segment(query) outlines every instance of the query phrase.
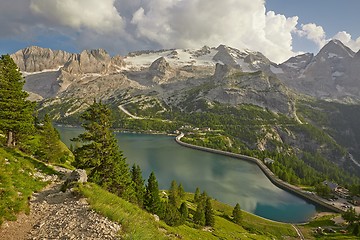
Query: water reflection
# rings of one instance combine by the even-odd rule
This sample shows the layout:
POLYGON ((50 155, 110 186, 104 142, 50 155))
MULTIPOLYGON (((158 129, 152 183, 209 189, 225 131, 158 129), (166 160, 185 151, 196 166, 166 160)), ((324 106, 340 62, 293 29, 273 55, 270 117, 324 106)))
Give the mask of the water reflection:
MULTIPOLYGON (((182 183, 185 191, 194 192, 197 186, 202 190, 206 190, 209 195, 219 200, 229 204, 234 205, 239 202, 242 209, 273 220, 292 222, 302 222, 306 220, 315 213, 315 207, 303 200, 273 185, 255 164, 224 156, 200 151, 183 147, 175 143, 173 137, 136 134, 127 134, 117 133, 116 136, 130 166, 134 163, 139 164, 143 172, 144 179, 147 179, 151 171, 154 171, 159 182, 159 187, 163 189, 168 189, 171 181, 175 180, 182 183)), ((66 140, 79 135, 79 129, 60 128, 61 135, 67 145, 70 143, 66 140)))

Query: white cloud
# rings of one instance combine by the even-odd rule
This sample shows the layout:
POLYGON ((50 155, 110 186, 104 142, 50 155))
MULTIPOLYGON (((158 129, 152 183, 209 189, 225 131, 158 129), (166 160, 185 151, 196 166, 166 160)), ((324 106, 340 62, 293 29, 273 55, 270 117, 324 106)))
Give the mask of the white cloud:
POLYGON ((266 12, 263 0, 255 0, 251 1, 243 0, 228 0, 224 1, 212 0, 175 0, 171 1, 161 0, 146 0, 143 4, 134 14, 131 22, 134 26, 138 38, 145 38, 167 48, 178 47, 190 48, 204 46, 202 45, 216 46, 220 44, 224 44, 238 48, 246 48, 263 52, 267 56, 272 60, 278 62, 285 60, 294 54, 292 51, 292 40, 291 33, 296 30, 297 17, 287 18, 282 15, 278 15, 273 12, 266 12))
POLYGON ((335 39, 339 40, 351 49, 356 52, 360 50, 360 37, 359 37, 355 40, 353 40, 351 35, 348 33, 344 31, 338 33, 331 39, 335 39))
MULTIPOLYGON (((146 49, 173 48, 196 48, 204 45, 215 46, 223 44, 241 49, 245 48, 261 52, 271 60, 277 62, 281 62, 296 54, 292 44, 294 33, 315 43, 320 49, 326 42, 325 32, 323 28, 312 23, 303 25, 297 30, 298 16, 288 17, 265 9, 265 0, 166 0, 23 0, 0 1, 0 39, 11 36, 21 38, 31 36, 35 38, 41 38, 43 33, 59 34, 67 39, 72 39, 72 44, 78 46, 80 50, 86 48, 104 48, 110 52, 124 54, 130 51, 146 49)), ((344 32, 340 32, 333 38, 337 38, 354 49, 359 49, 360 39, 352 40, 350 35, 344 32)))
POLYGON ((301 30, 298 30, 297 32, 301 37, 305 37, 310 40, 317 44, 317 45, 320 49, 322 47, 327 43, 326 36, 324 29, 320 26, 317 26, 317 25, 313 23, 309 23, 301 26, 301 30))
POLYGON ((123 19, 118 13, 114 5, 115 0, 59 0, 31 0, 30 8, 34 14, 43 17, 51 22, 79 30, 83 28, 87 28, 101 33, 121 30, 123 27, 123 19))

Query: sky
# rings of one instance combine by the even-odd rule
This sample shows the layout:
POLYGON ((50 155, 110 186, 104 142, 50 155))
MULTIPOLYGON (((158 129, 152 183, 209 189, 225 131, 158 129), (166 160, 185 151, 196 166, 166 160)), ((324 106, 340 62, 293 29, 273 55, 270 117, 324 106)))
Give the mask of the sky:
POLYGON ((79 52, 85 49, 92 49, 103 48, 112 55, 125 55, 130 51, 178 48, 199 48, 205 45, 213 47, 223 44, 240 49, 248 49, 261 52, 271 60, 280 63, 295 55, 306 52, 317 53, 330 39, 339 39, 356 53, 360 48, 360 16, 357 12, 360 7, 360 0, 228 0, 43 0, 0 0, 0 54, 13 53, 20 49, 33 45, 72 52, 79 52))

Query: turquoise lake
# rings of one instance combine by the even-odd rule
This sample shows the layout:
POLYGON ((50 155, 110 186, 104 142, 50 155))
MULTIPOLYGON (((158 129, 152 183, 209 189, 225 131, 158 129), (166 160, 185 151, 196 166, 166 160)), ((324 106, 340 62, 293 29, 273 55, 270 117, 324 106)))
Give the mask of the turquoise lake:
MULTIPOLYGON (((211 197, 233 206, 238 202, 242 209, 268 219, 285 222, 294 223, 306 222, 318 211, 316 206, 304 200, 273 185, 256 164, 251 163, 237 159, 220 155, 187 148, 179 145, 174 141, 174 137, 162 135, 154 135, 123 133, 115 133, 119 146, 127 160, 130 167, 133 163, 139 164, 143 172, 143 176, 146 180, 152 171, 154 171, 158 180, 160 189, 168 189, 172 180, 175 180, 184 186, 185 191, 194 192, 197 186, 201 191, 205 190, 211 197)), ((79 128, 61 127, 57 127, 61 135, 62 140, 69 146, 71 143, 70 139, 77 136, 83 130, 79 128)))

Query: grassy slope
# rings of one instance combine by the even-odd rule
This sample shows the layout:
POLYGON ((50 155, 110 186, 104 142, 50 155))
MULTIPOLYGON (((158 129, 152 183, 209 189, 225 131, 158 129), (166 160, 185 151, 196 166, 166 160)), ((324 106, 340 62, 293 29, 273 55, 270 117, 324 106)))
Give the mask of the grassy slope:
POLYGON ((32 158, 17 151, 0 147, 0 224, 5 220, 16 220, 16 213, 22 212, 29 213, 28 200, 32 193, 38 191, 48 184, 36 179, 33 177, 34 173, 40 171, 47 174, 55 174, 55 172, 42 163, 32 158))
POLYGON ((154 217, 150 214, 144 211, 137 206, 126 201, 102 189, 98 186, 94 184, 87 184, 87 185, 79 187, 80 192, 86 197, 87 197, 92 208, 96 211, 114 221, 119 222, 122 226, 122 230, 121 234, 123 238, 121 239, 140 239, 144 240, 151 239, 167 239, 164 233, 163 233, 158 230, 159 224, 154 221, 154 217))
MULTIPOLYGON (((245 212, 243 214, 243 221, 242 226, 237 225, 230 221, 227 216, 231 215, 232 207, 213 200, 213 206, 216 216, 216 223, 213 231, 206 231, 195 228, 191 222, 187 222, 184 226, 174 227, 167 226, 163 221, 155 222, 152 216, 138 207, 123 200, 107 192, 92 183, 84 186, 80 186, 80 191, 88 198, 91 205, 96 211, 122 224, 122 234, 125 239, 171 239, 180 236, 184 239, 297 239, 297 235, 292 226, 288 224, 278 223, 266 220, 245 212)), ((191 203, 192 194, 187 194, 187 204, 193 210, 195 206, 191 203)))
MULTIPOLYGON (((235 224, 229 220, 232 212, 232 207, 217 201, 212 202, 215 213, 216 224, 213 230, 209 231, 198 229, 189 221, 184 225, 177 227, 172 227, 168 226, 162 221, 156 222, 151 214, 144 211, 135 205, 127 202, 93 184, 88 184, 79 188, 82 193, 88 198, 93 209, 115 221, 122 223, 122 230, 121 234, 124 239, 172 239, 180 236, 184 239, 298 239, 297 235, 291 225, 269 221, 243 211, 243 220, 241 226, 235 224)), ((0 147, 0 223, 6 220, 15 220, 17 213, 22 212, 29 213, 28 198, 32 193, 38 191, 46 185, 47 183, 34 179, 33 174, 38 171, 48 174, 55 174, 53 170, 42 163, 24 154, 14 150, 0 147)), ((338 233, 315 237, 312 233, 313 229, 318 226, 334 226, 333 222, 327 216, 300 227, 306 238, 307 239, 357 239, 352 235, 338 233)), ((192 202, 193 194, 186 194, 187 203, 191 210, 195 208, 192 202)))

